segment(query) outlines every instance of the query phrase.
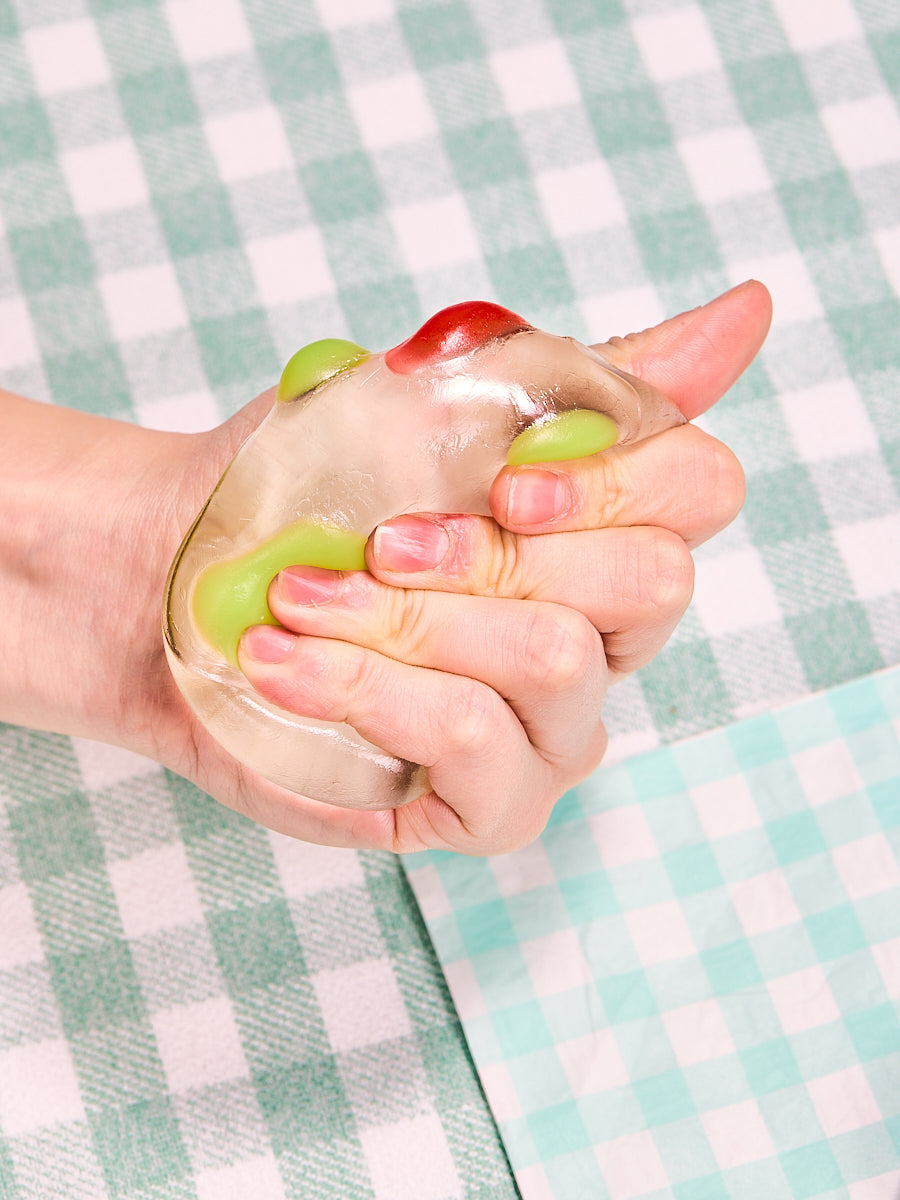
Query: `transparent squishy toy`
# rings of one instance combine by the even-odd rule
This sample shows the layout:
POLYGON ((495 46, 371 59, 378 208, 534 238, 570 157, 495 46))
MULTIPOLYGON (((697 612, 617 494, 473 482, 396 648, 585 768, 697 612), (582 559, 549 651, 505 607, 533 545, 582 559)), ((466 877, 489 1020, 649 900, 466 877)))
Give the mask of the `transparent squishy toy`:
POLYGON ((543 333, 506 309, 483 301, 443 309, 401 345, 377 356, 348 341, 326 339, 301 349, 285 367, 272 411, 239 450, 185 538, 169 573, 164 614, 165 647, 175 680, 199 720, 231 755, 273 782, 317 800, 349 808, 381 809, 401 806, 429 789, 424 768, 384 753, 347 725, 297 717, 258 696, 237 666, 240 634, 253 623, 274 622, 266 601, 268 586, 281 569, 294 563, 343 570, 364 570, 366 539, 380 522, 403 513, 423 512, 489 514, 488 489, 503 465, 572 459, 636 441, 683 422, 682 414, 653 387, 612 367, 598 353, 574 340, 543 333))

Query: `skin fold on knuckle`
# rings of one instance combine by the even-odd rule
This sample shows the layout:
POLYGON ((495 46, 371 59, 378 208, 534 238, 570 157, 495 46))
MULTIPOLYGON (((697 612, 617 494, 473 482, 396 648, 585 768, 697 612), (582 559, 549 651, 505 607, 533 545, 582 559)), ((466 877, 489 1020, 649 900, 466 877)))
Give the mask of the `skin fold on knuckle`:
POLYGON ((681 537, 664 529, 653 529, 651 544, 652 556, 646 573, 642 575, 644 603, 664 621, 678 621, 692 600, 694 584, 694 562, 688 547, 681 537))
POLYGON ((431 741, 440 748, 440 757, 453 760, 462 757, 474 762, 489 759, 497 753, 498 738, 502 737, 503 721, 503 701, 490 687, 475 680, 460 676, 447 676, 447 685, 441 704, 431 715, 432 730, 431 741))
POLYGON ((607 528, 629 523, 628 515, 634 507, 634 497, 639 494, 641 480, 637 476, 627 447, 622 449, 614 448, 595 455, 575 468, 580 477, 579 488, 585 499, 585 508, 591 528, 607 528))
POLYGON ((575 610, 559 605, 539 604, 532 610, 519 650, 525 685, 531 689, 540 689, 555 697, 581 690, 588 672, 596 665, 598 635, 588 620, 575 610))
POLYGON ((384 610, 379 641, 383 652, 393 657, 420 663, 426 658, 428 645, 432 634, 432 628, 428 615, 428 594, 410 589, 390 588, 384 596, 384 610))

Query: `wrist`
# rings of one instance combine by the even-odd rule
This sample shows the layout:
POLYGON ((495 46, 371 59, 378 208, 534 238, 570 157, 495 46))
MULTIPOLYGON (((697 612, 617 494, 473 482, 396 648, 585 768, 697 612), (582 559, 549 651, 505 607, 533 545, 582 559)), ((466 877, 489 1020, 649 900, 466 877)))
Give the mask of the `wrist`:
POLYGON ((6 614, 0 629, 0 720, 115 742, 144 753, 155 754, 161 726, 177 702, 161 649, 160 610, 167 568, 184 532, 224 468, 232 448, 227 426, 201 435, 169 434, 0 393, 0 508, 5 514, 0 531, 0 597, 6 614))

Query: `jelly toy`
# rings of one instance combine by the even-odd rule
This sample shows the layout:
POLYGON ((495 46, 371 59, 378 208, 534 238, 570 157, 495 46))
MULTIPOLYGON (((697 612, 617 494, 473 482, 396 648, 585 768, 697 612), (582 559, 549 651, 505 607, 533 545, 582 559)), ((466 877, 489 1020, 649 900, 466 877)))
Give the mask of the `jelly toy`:
POLYGON ((684 421, 677 409, 649 385, 621 372, 580 342, 540 331, 513 313, 489 302, 469 302, 441 311, 401 344, 377 356, 348 341, 328 338, 301 349, 284 368, 272 411, 239 450, 183 542, 169 573, 164 616, 165 647, 175 680, 199 720, 233 757, 276 783, 317 800, 352 808, 381 809, 399 806, 428 790, 423 768, 384 753, 349 726, 298 717, 266 701, 252 689, 237 665, 237 646, 244 629, 273 619, 266 602, 267 587, 280 570, 294 563, 343 570, 364 570, 366 540, 378 523, 405 512, 462 512, 489 515, 488 488, 503 465, 577 458, 644 438, 684 421))

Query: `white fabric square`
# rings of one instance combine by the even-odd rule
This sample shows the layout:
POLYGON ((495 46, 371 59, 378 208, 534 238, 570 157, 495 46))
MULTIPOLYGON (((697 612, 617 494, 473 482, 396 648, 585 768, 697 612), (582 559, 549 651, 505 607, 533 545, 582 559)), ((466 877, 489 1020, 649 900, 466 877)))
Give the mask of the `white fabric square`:
POLYGON ((189 318, 174 270, 170 264, 160 264, 133 269, 125 270, 101 276, 98 283, 112 331, 118 339, 125 341, 185 327, 189 324, 189 318))
POLYGON ((514 853, 494 857, 488 860, 489 865, 500 895, 504 897, 512 897, 542 886, 553 885, 556 881, 556 875, 543 844, 538 841, 514 853))
POLYGON ((505 1062, 495 1062, 479 1067, 479 1076, 495 1120, 500 1123, 522 1117, 523 1111, 515 1083, 505 1062))
POLYGON ((160 930, 203 920, 202 907, 183 844, 176 843, 145 851, 133 857, 110 862, 108 870, 126 937, 133 938, 144 936, 160 930))
POLYGON ((319 973, 313 979, 325 1026, 334 1050, 339 1053, 410 1034, 411 1028, 408 1013, 389 959, 358 962, 349 966, 319 973))
POLYGON ((814 282, 800 254, 796 252, 787 252, 762 258, 743 260, 729 265, 729 278, 734 286, 750 278, 762 280, 772 295, 773 307, 772 328, 779 328, 799 322, 805 322, 821 319, 824 315, 824 310, 814 282))
POLYGON ((789 41, 793 48, 801 52, 815 50, 827 45, 842 41, 861 39, 863 34, 852 0, 819 0, 813 5, 807 0, 773 0, 773 7, 785 30, 789 41))
POLYGON ((717 1162, 721 1168, 728 1169, 773 1156, 776 1150, 755 1100, 747 1100, 723 1108, 706 1112, 700 1116, 717 1162))
POLYGON ((750 937, 801 921, 800 913, 783 873, 776 869, 729 885, 729 895, 746 935, 750 937))
POLYGON ((140 775, 146 775, 159 770, 159 764, 148 758, 128 750, 89 739, 73 736, 71 741, 85 787, 91 791, 109 787, 140 775))
POLYGON ((264 305, 273 306, 303 301, 335 292, 336 288, 328 261, 322 236, 318 229, 312 227, 248 242, 246 251, 259 295, 264 305))
POLYGON ((653 1190, 667 1187, 669 1179, 649 1131, 641 1131, 617 1138, 595 1147, 595 1153, 610 1200, 630 1200, 653 1190))
POLYGON ((455 1006, 462 1021, 487 1016, 488 1008, 480 984, 470 960, 464 958, 457 961, 445 963, 442 969, 455 1006))
POLYGON ((612 1030, 608 1028, 598 1028, 592 1034, 558 1043, 556 1049, 572 1093, 578 1099, 629 1085, 631 1079, 612 1030))
POLYGON ((696 946, 680 906, 676 901, 659 903, 625 913, 625 923, 643 965, 648 965, 696 954, 696 946))
POLYGON ((410 270, 415 272, 469 262, 479 257, 478 238, 462 196, 452 195, 438 200, 417 203, 394 208, 388 213, 402 253, 410 270))
POLYGON ((871 599, 900 591, 900 514, 893 514, 840 527, 834 531, 834 537, 858 596, 862 599, 871 599))
POLYGON ((632 31, 643 59, 648 74, 655 82, 664 84, 679 79, 722 70, 722 64, 715 41, 703 12, 696 4, 689 4, 665 12, 636 18, 632 24, 632 31))
POLYGON ((349 26, 390 20, 395 13, 391 0, 316 0, 316 5, 321 23, 325 27, 331 29, 343 28, 349 26))
POLYGON ((582 950, 578 930, 570 928, 521 942, 521 949, 536 995, 542 997, 570 990, 593 987, 593 975, 582 950))
POLYGON ((684 1067, 735 1053, 735 1045, 718 1003, 711 998, 662 1013, 662 1019, 666 1032, 679 1066, 684 1067))
POLYGON ((330 888, 362 886, 366 879, 358 853, 351 849, 316 845, 270 831, 268 838, 284 892, 289 897, 300 898, 330 888))
POLYGON ((832 379, 808 388, 782 394, 780 402, 785 421, 802 459, 808 462, 817 462, 831 458, 878 450, 878 439, 865 407, 853 382, 848 379, 832 379))
POLYGON ((613 336, 619 336, 660 323, 667 315, 654 286, 648 285, 619 290, 606 294, 586 298, 580 304, 592 342, 604 341, 613 336))
POLYGON ((741 632, 760 625, 779 622, 781 618, 780 608, 759 552, 752 546, 732 552, 713 556, 698 554, 696 558, 695 584, 692 605, 708 634, 715 637, 741 632))
POLYGON ((379 1127, 361 1130, 360 1137, 370 1174, 376 1200, 445 1200, 449 1197, 462 1197, 462 1189, 439 1117, 433 1113, 379 1127))
POLYGON ((515 115, 560 106, 579 104, 581 98, 579 86, 562 42, 556 38, 529 43, 494 53, 491 57, 491 64, 508 111, 515 115))
POLYGON ((771 180, 752 132, 748 129, 733 127, 681 139, 678 143, 678 148, 699 199, 709 206, 740 197, 771 190, 771 180))
POLYGON ((871 953, 881 977, 888 995, 893 1000, 900 1000, 900 937, 871 945, 871 953))
POLYGON ((257 108, 218 116, 206 122, 205 131, 222 179, 226 182, 233 182, 278 171, 293 170, 294 165, 291 151, 278 110, 270 106, 262 106, 257 108))
POLYGON ((588 815, 588 822, 604 867, 608 868, 655 857, 658 851, 650 826, 642 809, 637 805, 622 807, 588 815))
POLYGON ((900 888, 900 866, 884 833, 877 833, 836 847, 831 852, 833 862, 849 899, 856 900, 892 889, 900 888))
POLYGON ((433 136, 437 133, 437 125, 421 77, 410 72, 347 89, 347 99, 367 149, 376 150, 433 136))
POLYGON ((22 32, 22 42, 31 67, 37 91, 46 97, 78 89, 100 86, 111 82, 111 70, 95 22, 87 17, 69 21, 35 26, 22 32))
POLYGON ((627 215, 611 170, 606 162, 598 160, 570 167, 547 170, 535 176, 534 182, 551 230, 557 236, 563 238, 594 230, 627 224, 627 215))
POLYGON ((890 284, 896 294, 900 295, 900 226, 893 226, 887 229, 876 231, 873 235, 874 242, 890 284))
POLYGON ((411 885, 415 893, 417 902, 427 923, 428 922, 452 915, 453 909, 437 868, 432 863, 421 867, 406 868, 411 885))
POLYGON ((839 158, 848 170, 859 170, 900 160, 900 113, 886 93, 857 100, 847 101, 822 107, 820 116, 839 158))
POLYGON ((158 397, 136 405, 138 421, 145 427, 160 430, 185 433, 191 433, 209 430, 219 424, 220 416, 214 396, 206 390, 172 396, 158 397))
POLYGON ((160 1056, 169 1088, 175 1094, 233 1079, 249 1077, 249 1071, 230 1001, 226 996, 220 996, 155 1012, 152 1016, 152 1023, 160 1056))
POLYGON ((273 1155, 269 1154, 229 1165, 202 1170, 196 1175, 195 1183, 199 1200, 253 1200, 258 1197, 262 1200, 285 1200, 285 1195, 276 1161, 273 1155))
POLYGON ((168 0, 164 7, 175 43, 182 58, 190 64, 245 52, 252 48, 253 43, 240 0, 198 0, 168 0))
POLYGON ((825 973, 820 965, 815 965, 767 982, 767 988, 785 1034, 791 1035, 840 1019, 841 1014, 830 988, 825 973))
POLYGON ((78 1083, 69 1047, 61 1038, 19 1045, 0 1053, 0 1127, 7 1138, 26 1134, 64 1122, 84 1120, 85 1116, 78 1083))
POLYGON ((791 757, 791 763, 800 781, 807 799, 811 807, 816 807, 861 791, 864 786, 849 747, 843 740, 837 740, 796 752, 791 757))
POLYGON ((691 788, 689 793, 697 816, 707 837, 714 840, 760 827, 761 819, 746 779, 741 774, 691 788))
POLYGON ((515 1169, 514 1174, 520 1196, 526 1197, 530 1200, 557 1200, 558 1195, 548 1179, 544 1166, 540 1162, 523 1167, 515 1169))
POLYGON ((900 1170, 885 1173, 849 1185, 848 1190, 849 1200, 889 1200, 900 1195, 900 1170))
POLYGON ((27 305, 19 297, 0 299, 0 370, 8 370, 31 365, 40 362, 40 351, 27 305))
POLYGON ((141 163, 134 146, 130 140, 122 138, 64 152, 60 156, 61 167, 76 209, 82 215, 105 213, 149 203, 149 192, 141 163))
POLYGON ((862 1067, 857 1065, 807 1081, 806 1086, 826 1137, 833 1138, 882 1120, 882 1114, 862 1067))
POLYGON ((43 960, 44 950, 27 887, 21 882, 0 888, 0 971, 43 960))

